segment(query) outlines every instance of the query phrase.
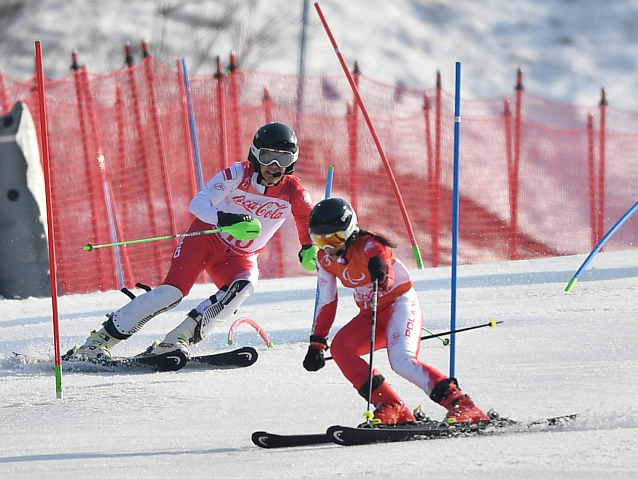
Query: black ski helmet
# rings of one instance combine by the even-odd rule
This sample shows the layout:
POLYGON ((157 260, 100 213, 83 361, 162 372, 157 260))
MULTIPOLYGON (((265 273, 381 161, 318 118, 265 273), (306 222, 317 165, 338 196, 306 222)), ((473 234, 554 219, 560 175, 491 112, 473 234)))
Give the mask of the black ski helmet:
POLYGON ((283 123, 275 122, 271 122, 259 128, 255 135, 250 149, 249 158, 254 170, 260 173, 260 163, 258 162, 259 152, 261 148, 284 151, 287 151, 293 154, 293 163, 286 168, 285 174, 293 174, 295 166, 298 156, 298 142, 296 134, 293 129, 283 123))
POLYGON ((357 237, 359 230, 356 213, 350 204, 345 200, 338 198, 327 198, 317 203, 312 210, 309 222, 309 230, 311 234, 316 236, 327 235, 341 231, 348 247, 357 237))

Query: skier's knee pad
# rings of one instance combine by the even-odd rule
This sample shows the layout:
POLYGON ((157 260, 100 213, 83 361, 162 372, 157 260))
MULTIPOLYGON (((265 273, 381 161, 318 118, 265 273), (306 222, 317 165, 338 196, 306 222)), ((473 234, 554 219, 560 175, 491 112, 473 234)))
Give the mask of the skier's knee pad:
POLYGON ((194 341, 199 342, 213 330, 216 323, 221 322, 233 316, 239 307, 254 291, 254 286, 250 281, 243 279, 239 279, 232 283, 222 298, 206 307, 201 312, 201 318, 197 318, 198 324, 195 330, 194 341))
POLYGON ((170 310, 180 303, 183 297, 181 291, 177 288, 167 284, 163 284, 152 290, 137 297, 118 310, 113 313, 110 320, 117 331, 125 335, 129 336, 140 330, 150 319, 163 312, 170 310))

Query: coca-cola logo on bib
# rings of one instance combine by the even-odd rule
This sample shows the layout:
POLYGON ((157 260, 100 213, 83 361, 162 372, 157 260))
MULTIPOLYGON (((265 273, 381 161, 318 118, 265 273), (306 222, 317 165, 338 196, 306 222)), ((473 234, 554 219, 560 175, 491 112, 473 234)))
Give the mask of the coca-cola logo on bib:
POLYGON ((233 196, 233 200, 236 204, 240 205, 257 217, 261 217, 267 219, 277 220, 283 217, 287 207, 287 203, 279 203, 275 200, 264 203, 248 199, 245 195, 233 196))

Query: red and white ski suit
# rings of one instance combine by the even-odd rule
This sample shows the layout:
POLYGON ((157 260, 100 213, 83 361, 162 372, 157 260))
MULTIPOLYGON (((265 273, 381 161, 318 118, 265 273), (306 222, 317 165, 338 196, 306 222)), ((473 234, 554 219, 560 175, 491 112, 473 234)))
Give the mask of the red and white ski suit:
MULTIPOLYGON (((354 289, 353 297, 360 310, 354 318, 337 332, 330 346, 333 358, 345 376, 358 392, 369 379, 369 363, 361 357, 370 352, 373 286, 368 267, 369 259, 374 256, 380 256, 388 266, 388 286, 386 290, 379 290, 375 340, 375 350, 386 348, 391 367, 398 374, 419 387, 429 396, 434 386, 448 377, 436 369, 417 359, 421 344, 420 335, 423 319, 418 299, 408 271, 404 264, 394 256, 393 250, 371 235, 363 234, 348 248, 344 257, 335 262, 321 250, 318 255, 318 270, 317 274, 319 294, 315 319, 313 334, 327 338, 335 319, 338 301, 337 278, 345 287, 354 289)), ((373 375, 380 374, 375 368, 373 375)))
POLYGON ((255 283, 259 276, 257 257, 287 218, 292 217, 295 221, 301 245, 313 243, 307 229, 312 206, 310 195, 296 176, 286 174, 277 186, 266 188, 257 182, 258 175, 249 161, 236 163, 215 175, 191 201, 189 209, 196 217, 189 227, 188 232, 212 229, 217 225, 217 211, 240 214, 248 214, 260 220, 262 227, 261 235, 253 240, 241 241, 226 233, 196 236, 183 238, 176 248, 164 284, 175 286, 186 296, 202 271, 206 271, 217 286, 230 285, 235 279, 245 279, 255 283))

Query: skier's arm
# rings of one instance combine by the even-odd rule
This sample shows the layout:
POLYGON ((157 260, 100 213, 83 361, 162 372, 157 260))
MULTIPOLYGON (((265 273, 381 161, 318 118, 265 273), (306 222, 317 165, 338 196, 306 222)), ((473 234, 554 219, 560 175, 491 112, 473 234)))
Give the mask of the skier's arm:
POLYGON ((317 305, 314 320, 313 334, 327 338, 336 316, 338 300, 337 277, 325 270, 320 266, 317 271, 317 282, 319 290, 317 305))
POLYGON ((313 242, 310 236, 309 229, 309 220, 313 205, 310 195, 299 183, 299 188, 297 192, 291 200, 291 210, 296 226, 300 243, 302 245, 312 244, 313 242))
POLYGON ((189 207, 189 211, 202 221, 214 225, 218 224, 218 209, 214 206, 221 202, 228 194, 236 189, 239 185, 243 176, 243 169, 241 164, 237 163, 216 174, 196 195, 191 201, 189 207))
POLYGON ((310 215, 312 210, 312 202, 309 194, 299 182, 299 187, 296 195, 292 198, 291 205, 291 209, 298 233, 299 240, 302 246, 298 254, 299 259, 304 268, 309 271, 316 271, 316 260, 318 249, 313 243, 309 233, 308 227, 310 215))
POLYGON ((310 342, 307 353, 302 364, 307 371, 317 371, 325 366, 324 351, 328 348, 327 339, 330 329, 335 320, 338 299, 336 277, 319 266, 318 273, 319 294, 315 316, 315 324, 313 329, 313 333, 310 337, 310 342))

